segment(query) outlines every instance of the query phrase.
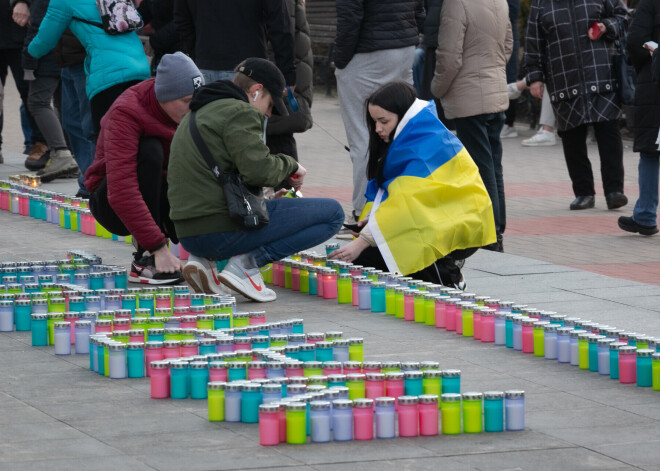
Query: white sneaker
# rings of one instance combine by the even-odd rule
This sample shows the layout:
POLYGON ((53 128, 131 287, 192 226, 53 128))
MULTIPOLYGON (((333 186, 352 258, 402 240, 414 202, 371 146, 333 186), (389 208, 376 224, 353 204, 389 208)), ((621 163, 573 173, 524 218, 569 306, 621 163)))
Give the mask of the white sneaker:
POLYGON ((556 138, 554 132, 547 131, 543 129, 539 129, 539 131, 533 136, 529 138, 522 141, 521 144, 523 146, 553 146, 557 144, 556 138))
POLYGON ((501 139, 513 138, 517 138, 518 136, 517 130, 516 130, 514 126, 510 126, 505 124, 502 129, 500 136, 501 139))
POLYGON ((509 100, 515 100, 521 96, 522 92, 522 91, 518 90, 516 81, 511 83, 507 84, 507 91, 509 100))
POLYGON ((276 300, 276 293, 272 290, 266 287, 259 268, 245 268, 241 260, 243 255, 232 257, 218 277, 223 283, 244 296, 252 300, 259 302, 269 302, 276 300))
POLYGON ((183 270, 183 276, 195 293, 200 293, 226 295, 231 295, 232 291, 222 283, 219 278, 219 273, 217 269, 215 261, 210 260, 190 254, 187 262, 183 270))

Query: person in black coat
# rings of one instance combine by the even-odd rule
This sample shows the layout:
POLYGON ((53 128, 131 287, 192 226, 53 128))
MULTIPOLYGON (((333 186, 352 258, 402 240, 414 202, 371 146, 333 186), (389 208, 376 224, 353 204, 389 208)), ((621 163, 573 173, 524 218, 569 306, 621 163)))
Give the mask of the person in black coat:
MULTIPOLYGON (((30 125, 31 133, 30 141, 31 148, 26 149, 26 153, 34 154, 33 158, 39 158, 46 150, 43 137, 39 131, 32 115, 27 109, 27 100, 29 88, 28 82, 23 79, 23 70, 21 64, 21 57, 23 44, 27 29, 26 23, 22 25, 17 24, 12 17, 13 7, 8 0, 0 0, 0 82, 5 85, 8 72, 10 69, 22 102, 30 125)), ((0 111, 0 163, 2 163, 2 157, 1 150, 4 113, 0 111)), ((26 133, 26 145, 28 140, 29 133, 26 133)), ((22 8, 27 9, 25 3, 22 8)))
POLYGON ((192 58, 204 76, 206 83, 221 79, 231 79, 234 75, 234 68, 247 57, 267 58, 267 40, 272 43, 276 64, 284 76, 287 86, 296 87, 296 72, 294 62, 294 36, 286 5, 282 0, 175 0, 174 9, 174 20, 183 44, 183 51, 192 58))
POLYGON ((641 154, 638 168, 639 196, 634 208, 632 217, 623 216, 618 219, 618 226, 625 231, 647 235, 658 233, 657 221, 659 164, 658 139, 660 127, 660 73, 654 73, 654 67, 660 72, 660 58, 656 49, 653 53, 653 60, 650 52, 644 45, 647 41, 660 42, 660 4, 654 0, 641 0, 638 6, 628 34, 627 48, 636 71, 637 77, 633 110, 634 140, 633 151, 641 154))
POLYGON ((167 54, 171 54, 182 49, 182 44, 176 26, 174 19, 174 0, 143 0, 138 7, 138 11, 142 17, 145 25, 149 25, 154 31, 148 38, 148 45, 153 51, 153 59, 151 63, 152 76, 155 76, 157 67, 163 55, 167 54))
POLYGON ((524 58, 532 95, 542 99, 544 84, 548 87, 549 96, 556 115, 558 132, 562 139, 564 154, 576 199, 569 206, 573 211, 595 207, 594 177, 587 153, 587 127, 593 126, 600 156, 603 185, 608 210, 625 206, 628 201, 623 192, 623 146, 618 123, 620 104, 616 92, 617 82, 613 72, 611 57, 615 41, 627 24, 627 9, 620 0, 604 0, 596 2, 588 0, 533 0, 530 8, 524 58))

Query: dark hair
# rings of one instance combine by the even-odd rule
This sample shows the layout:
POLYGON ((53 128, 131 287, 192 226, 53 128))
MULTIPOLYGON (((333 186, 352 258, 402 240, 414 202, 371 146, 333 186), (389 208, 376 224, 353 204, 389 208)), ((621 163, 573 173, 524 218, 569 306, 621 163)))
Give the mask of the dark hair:
POLYGON ((380 87, 367 98, 365 102, 365 109, 366 121, 369 132, 369 138, 367 174, 368 179, 376 178, 380 186, 383 182, 382 170, 387 152, 395 132, 396 127, 390 136, 389 143, 385 143, 376 133, 375 128, 375 122, 371 117, 368 110, 369 105, 379 106, 385 110, 396 114, 398 118, 398 122, 401 122, 405 114, 415 101, 416 97, 416 90, 409 84, 402 81, 395 81, 386 84, 380 87))

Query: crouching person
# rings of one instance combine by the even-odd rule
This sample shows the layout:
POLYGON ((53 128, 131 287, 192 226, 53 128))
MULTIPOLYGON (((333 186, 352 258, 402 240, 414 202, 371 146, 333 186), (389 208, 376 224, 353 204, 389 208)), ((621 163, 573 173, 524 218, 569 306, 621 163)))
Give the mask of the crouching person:
POLYGON ((169 215, 170 207, 167 196, 167 169, 172 139, 179 123, 188 112, 193 92, 203 84, 202 75, 189 57, 178 52, 163 57, 158 67, 156 77, 132 86, 119 96, 102 119, 94 162, 87 171, 84 185, 90 192, 90 209, 97 221, 110 232, 121 236, 132 235, 137 248, 128 281, 152 284, 175 284, 183 281, 181 261, 168 251, 167 240, 178 241, 169 215))
POLYGON ((255 301, 266 302, 276 300, 276 293, 264 286, 259 267, 319 244, 336 234, 344 220, 343 210, 335 200, 306 198, 301 199, 281 198, 266 201, 270 223, 253 231, 230 217, 224 191, 211 167, 217 167, 220 173, 239 173, 246 184, 256 187, 275 186, 286 179, 296 190, 302 186, 307 171, 290 156, 281 154, 271 155, 264 141, 265 121, 274 106, 282 116, 287 114, 283 99, 285 80, 278 68, 265 59, 251 58, 238 65, 233 81, 220 80, 202 87, 195 95, 191 103, 191 112, 182 122, 173 139, 168 172, 170 215, 182 245, 191 254, 183 275, 195 290, 210 293, 223 293, 226 286, 255 301), (220 273, 215 261, 228 259, 226 266, 220 273), (196 143, 192 133, 199 133, 196 143), (205 148, 206 159, 199 148, 205 148))

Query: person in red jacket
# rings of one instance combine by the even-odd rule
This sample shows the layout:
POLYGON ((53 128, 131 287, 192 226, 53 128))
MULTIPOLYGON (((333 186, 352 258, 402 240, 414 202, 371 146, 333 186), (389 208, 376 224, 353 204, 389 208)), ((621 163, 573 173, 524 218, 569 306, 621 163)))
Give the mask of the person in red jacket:
POLYGON ((169 203, 167 197, 167 170, 171 142, 178 124, 189 111, 189 105, 194 91, 204 84, 204 79, 192 60, 181 52, 163 56, 154 79, 149 79, 133 86, 120 95, 102 119, 94 162, 87 171, 84 185, 90 192, 90 209, 97 221, 114 235, 132 235, 137 247, 129 276, 129 281, 153 284, 175 284, 183 281, 181 261, 168 251, 167 239, 178 242, 173 224, 169 217, 169 203))

